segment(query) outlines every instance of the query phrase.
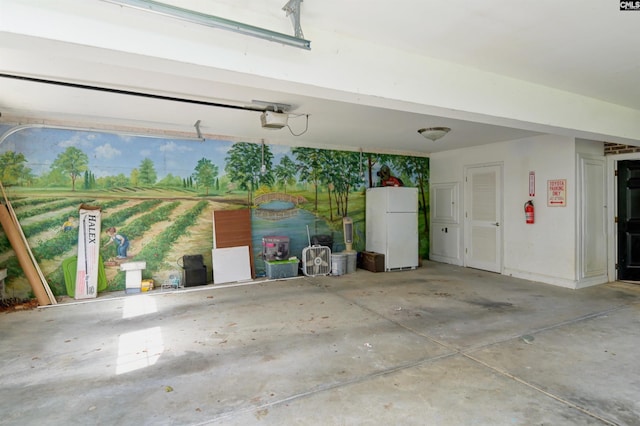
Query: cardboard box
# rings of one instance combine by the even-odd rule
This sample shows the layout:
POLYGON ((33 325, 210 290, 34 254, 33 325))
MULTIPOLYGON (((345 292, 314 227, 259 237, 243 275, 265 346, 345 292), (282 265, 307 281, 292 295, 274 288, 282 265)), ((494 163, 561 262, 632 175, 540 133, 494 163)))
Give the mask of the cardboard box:
POLYGON ((283 236, 266 236, 262 238, 263 254, 263 260, 268 261, 285 260, 289 258, 289 247, 290 241, 289 237, 283 236))
POLYGON ((373 272, 384 272, 385 268, 385 263, 384 254, 366 251, 362 251, 361 254, 361 268, 373 272))
POLYGON ((298 267, 299 263, 298 259, 291 259, 293 260, 271 261, 265 261, 265 266, 266 274, 268 278, 273 279, 288 278, 298 276, 298 267))

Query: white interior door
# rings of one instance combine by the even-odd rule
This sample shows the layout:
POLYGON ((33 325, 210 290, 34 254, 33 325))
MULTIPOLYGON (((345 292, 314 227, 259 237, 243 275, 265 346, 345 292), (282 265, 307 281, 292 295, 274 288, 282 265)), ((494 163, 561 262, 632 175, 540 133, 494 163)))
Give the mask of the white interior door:
POLYGON ((495 272, 502 272, 502 229, 501 225, 502 215, 502 165, 486 165, 482 166, 467 167, 465 175, 465 237, 464 246, 465 266, 495 272))
POLYGON ((606 169, 604 157, 591 157, 579 155, 579 180, 578 184, 579 196, 579 211, 578 278, 582 281, 592 280, 598 283, 603 283, 607 281, 607 260, 606 247, 607 243, 606 192, 606 169))

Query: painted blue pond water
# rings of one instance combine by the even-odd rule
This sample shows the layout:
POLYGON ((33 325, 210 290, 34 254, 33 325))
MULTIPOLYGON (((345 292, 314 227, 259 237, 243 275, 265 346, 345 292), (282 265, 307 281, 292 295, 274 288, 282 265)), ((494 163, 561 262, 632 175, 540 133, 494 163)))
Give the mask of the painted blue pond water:
MULTIPOLYGON (((277 220, 265 217, 256 209, 252 209, 252 238, 254 254, 256 276, 265 276, 265 268, 262 259, 262 238, 266 236, 285 236, 290 238, 290 256, 297 256, 301 261, 303 249, 309 246, 307 234, 307 224, 309 228, 309 234, 313 237, 314 235, 329 236, 333 238, 332 252, 340 252, 345 249, 344 240, 342 231, 331 230, 325 220, 317 217, 311 212, 301 209, 284 208, 289 211, 288 217, 277 220)), ((261 207, 274 204, 291 204, 278 201, 261 205, 261 207)))
POLYGON ((279 201, 275 200, 277 201, 273 201, 266 203, 264 203, 260 205, 260 209, 267 210, 284 210, 291 209, 295 207, 294 203, 285 201, 279 201))

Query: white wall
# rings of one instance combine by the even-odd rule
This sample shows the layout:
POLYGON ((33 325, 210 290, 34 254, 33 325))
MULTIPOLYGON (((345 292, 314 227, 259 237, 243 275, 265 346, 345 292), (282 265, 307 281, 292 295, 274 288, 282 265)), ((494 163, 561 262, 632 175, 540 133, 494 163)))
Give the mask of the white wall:
MULTIPOLYGON (((464 213, 462 187, 464 167, 476 164, 502 163, 504 168, 503 206, 504 212, 502 227, 503 237, 503 274, 571 288, 576 288, 576 144, 574 138, 550 135, 529 138, 461 150, 454 150, 433 154, 430 161, 432 189, 438 185, 458 183, 457 205, 464 213), (567 179, 567 198, 565 207, 547 207, 547 181, 552 179, 567 179), (524 204, 529 198, 533 200, 535 207, 535 224, 525 224, 524 204), (536 178, 535 196, 529 197, 529 171, 534 171, 536 178)), ((443 237, 442 231, 444 223, 434 218, 431 225, 433 259, 449 263, 464 264, 463 220, 459 220, 454 224, 448 224, 457 231, 443 237), (456 255, 448 257, 440 255, 442 244, 456 247, 456 255), (457 244, 451 244, 451 238, 458 238, 457 244)), ((588 151, 591 147, 586 142, 580 151, 588 151)))

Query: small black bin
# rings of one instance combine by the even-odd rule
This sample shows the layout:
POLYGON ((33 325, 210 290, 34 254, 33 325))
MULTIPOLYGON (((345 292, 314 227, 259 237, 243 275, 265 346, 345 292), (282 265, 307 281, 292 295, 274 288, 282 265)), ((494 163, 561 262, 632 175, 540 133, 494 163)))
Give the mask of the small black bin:
POLYGON ((185 287, 187 287, 207 284, 207 268, 204 264, 202 255, 184 255, 182 258, 182 266, 184 274, 183 282, 185 287))
POLYGON ((197 254, 199 255, 184 255, 182 259, 183 259, 183 263, 182 267, 185 269, 199 269, 203 267, 204 266, 203 257, 204 256, 197 254))
POLYGON ((330 235, 314 235, 311 237, 311 241, 312 245, 318 245, 322 246, 329 247, 332 252, 333 250, 333 237, 330 235))

